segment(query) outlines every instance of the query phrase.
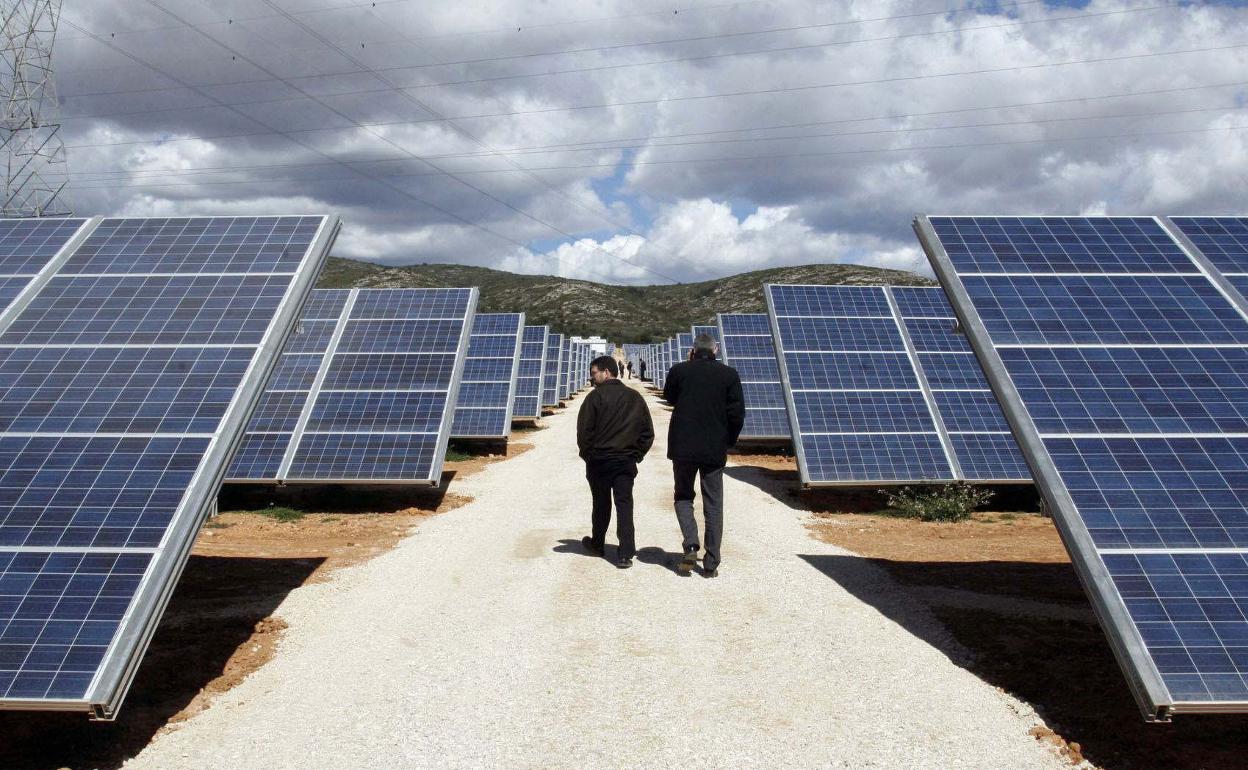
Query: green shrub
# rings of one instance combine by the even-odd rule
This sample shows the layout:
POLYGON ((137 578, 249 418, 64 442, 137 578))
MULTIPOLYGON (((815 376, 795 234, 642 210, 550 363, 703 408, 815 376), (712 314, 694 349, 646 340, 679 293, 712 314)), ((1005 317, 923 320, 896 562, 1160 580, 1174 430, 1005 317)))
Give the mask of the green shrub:
POLYGON ((256 511, 256 513, 269 517, 281 522, 293 522, 298 521, 304 518, 305 512, 285 506, 272 506, 256 511))
POLYGON ((963 482, 930 487, 904 487, 894 490, 882 490, 886 497, 889 509, 893 515, 904 518, 911 518, 932 522, 954 522, 968 519, 974 511, 992 498, 992 491, 963 482))

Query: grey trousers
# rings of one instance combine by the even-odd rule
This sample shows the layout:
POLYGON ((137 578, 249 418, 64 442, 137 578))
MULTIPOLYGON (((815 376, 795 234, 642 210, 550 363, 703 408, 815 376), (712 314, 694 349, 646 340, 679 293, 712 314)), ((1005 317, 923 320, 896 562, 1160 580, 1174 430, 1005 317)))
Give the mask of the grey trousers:
POLYGON ((707 570, 716 569, 719 565, 723 526, 723 466, 702 465, 698 463, 673 460, 673 470, 675 486, 674 507, 682 533, 684 550, 697 549, 699 545, 697 523, 694 516, 694 477, 699 476, 705 527, 704 545, 705 549, 704 566, 707 570))

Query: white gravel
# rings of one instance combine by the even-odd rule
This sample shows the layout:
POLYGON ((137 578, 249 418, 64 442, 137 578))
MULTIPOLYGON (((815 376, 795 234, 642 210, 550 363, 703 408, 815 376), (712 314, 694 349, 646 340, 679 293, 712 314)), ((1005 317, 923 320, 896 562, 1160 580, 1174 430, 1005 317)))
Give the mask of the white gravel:
POLYGON ((798 512, 753 485, 727 477, 725 544, 720 578, 677 577, 652 550, 679 551, 680 538, 671 504, 670 464, 664 459, 668 412, 650 398, 659 437, 636 482, 637 528, 641 560, 628 572, 580 553, 579 540, 589 527, 588 491, 574 445, 577 402, 532 436, 535 449, 452 485, 453 492, 474 496, 475 502, 422 524, 392 552, 292 593, 276 613, 290 623, 275 659, 179 729, 156 740, 126 768, 652 767, 1064 767, 1063 761, 1027 733, 1039 720, 1028 707, 963 670, 938 649, 955 650, 937 623, 867 562, 809 537, 798 512))

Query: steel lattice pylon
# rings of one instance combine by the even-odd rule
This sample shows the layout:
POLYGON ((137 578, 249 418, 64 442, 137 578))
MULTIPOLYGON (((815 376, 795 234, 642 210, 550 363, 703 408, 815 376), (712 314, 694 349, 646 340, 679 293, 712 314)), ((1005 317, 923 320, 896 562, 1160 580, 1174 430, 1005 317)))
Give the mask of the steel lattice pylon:
POLYGON ((0 146, 5 164, 3 200, 0 204, 0 215, 7 217, 59 216, 71 213, 65 194, 68 181, 68 168, 64 143, 60 134, 59 109, 52 68, 52 52, 62 0, 3 0, 3 61, 0 65, 0 96, 3 106, 0 146))

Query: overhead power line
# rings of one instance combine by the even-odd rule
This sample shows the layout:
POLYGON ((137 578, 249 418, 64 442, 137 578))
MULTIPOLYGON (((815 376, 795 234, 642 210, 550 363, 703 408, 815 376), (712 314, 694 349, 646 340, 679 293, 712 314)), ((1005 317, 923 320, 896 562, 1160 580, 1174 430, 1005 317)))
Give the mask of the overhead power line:
MULTIPOLYGON (((497 150, 493 153, 478 152, 423 155, 424 159, 471 159, 518 154, 551 154, 567 152, 600 152, 618 150, 637 150, 673 147, 689 147, 741 143, 754 143, 812 139, 885 135, 901 135, 926 132, 1021 126, 1036 126, 1048 124, 1135 118, 1150 118, 1216 112, 1236 112, 1248 109, 1248 105, 1233 104, 1208 107, 1081 116, 1068 116, 1007 121, 997 121, 921 127, 889 128, 784 136, 625 145, 525 150, 497 150)), ((181 177, 205 174, 242 172, 261 173, 275 169, 309 168, 334 164, 330 162, 300 162, 296 163, 258 164, 170 169, 131 170, 127 169, 81 173, 79 177, 102 178, 111 176, 135 178, 139 175, 150 175, 154 177, 181 177)), ((400 157, 362 158, 352 161, 373 164, 392 163, 410 160, 407 156, 400 157)), ((496 169, 502 173, 508 169, 496 169)))
MULTIPOLYGON (((694 94, 674 95, 657 98, 556 106, 523 110, 453 115, 444 117, 408 120, 398 122, 411 125, 440 122, 444 120, 467 120, 523 116, 689 102, 814 91, 952 78, 1093 64, 1097 64, 1248 49, 1248 42, 1232 44, 1057 61, 895 76, 880 78, 827 82, 802 85, 694 94)), ((162 113, 192 111, 207 106, 154 109, 62 117, 62 122, 133 116, 148 116, 162 113)), ((387 88, 377 89, 357 89, 319 94, 323 98, 384 94, 403 89, 387 88)), ((236 107, 304 101, 304 97, 284 97, 273 99, 243 100, 231 102, 236 107)))
MULTIPOLYGON (((1013 28, 1066 21, 1079 21, 1095 18, 1179 8, 1165 4, 1018 21, 831 41, 677 57, 638 62, 626 62, 486 77, 422 83, 401 87, 408 89, 477 84, 510 80, 604 71, 627 68, 819 49, 915 38, 960 34, 970 32, 1013 28)), ((493 63, 539 57, 620 50, 630 48, 708 41, 717 39, 844 26, 945 14, 949 11, 941 11, 857 20, 833 22, 683 38, 546 52, 373 68, 361 66, 354 70, 342 70, 285 78, 292 81, 312 80, 362 74, 391 73, 452 66, 493 63)), ((181 90, 180 87, 160 86, 69 94, 65 98, 146 94, 181 90)), ((273 82, 270 78, 251 78, 208 84, 214 86, 260 85, 273 82)), ((1041 3, 1045 0, 1023 0, 1006 6, 1014 7, 1041 3)))
MULTIPOLYGON (((636 166, 691 164, 718 164, 787 159, 911 153, 967 149, 972 148, 1056 144, 1212 133, 1229 133, 1248 130, 1248 124, 1240 125, 1168 130, 1016 140, 978 141, 979 142, 808 152, 743 156, 729 156, 641 161, 630 163, 636 166)), ((91 186, 95 189, 151 188, 213 186, 255 185, 274 181, 271 176, 263 180, 252 179, 233 181, 154 184, 148 183, 127 184, 103 183, 91 186)), ((614 168, 616 164, 580 164, 552 166, 530 167, 535 171, 614 168)), ((299 182, 326 182, 341 181, 341 177, 295 178, 282 181, 299 182)), ((437 175, 424 173, 387 174, 378 177, 388 179, 410 178, 437 175)), ((509 169, 459 171, 463 175, 510 173, 509 169)))
MULTIPOLYGON (((617 143, 635 143, 653 140, 777 130, 891 120, 899 120, 1052 105, 1096 102, 1110 100, 1248 86, 1248 81, 1233 82, 1080 96, 909 113, 890 113, 864 117, 853 117, 830 120, 777 123, 702 131, 653 134, 649 135, 538 145, 497 148, 500 153, 514 153, 578 148, 591 145, 603 150, 617 149, 617 143)), ((98 142, 67 145, 67 149, 92 149, 153 144, 163 146, 173 143, 196 141, 210 141, 268 136, 270 131, 175 137, 162 137, 108 142, 98 142)), ((356 130, 352 127, 295 129, 288 133, 319 133, 356 130)), ((411 121, 397 120, 361 123, 365 126, 374 127, 407 125, 411 121)), ((446 154, 440 157, 477 157, 476 153, 446 154)))

